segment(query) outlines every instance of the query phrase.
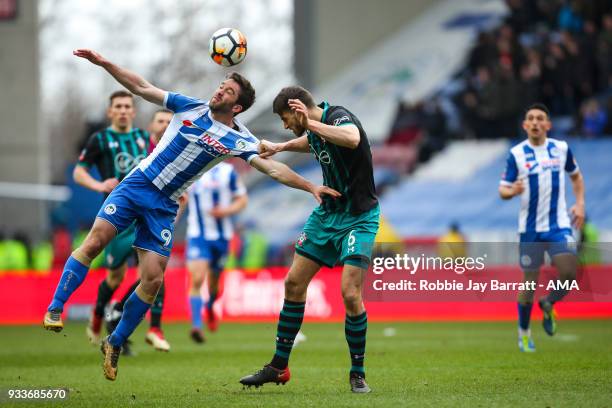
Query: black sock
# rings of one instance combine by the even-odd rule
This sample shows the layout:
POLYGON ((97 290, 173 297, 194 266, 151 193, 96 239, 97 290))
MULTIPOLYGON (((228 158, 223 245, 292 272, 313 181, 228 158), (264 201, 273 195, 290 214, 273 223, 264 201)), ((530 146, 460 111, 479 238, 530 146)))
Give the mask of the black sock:
POLYGON ((161 319, 165 294, 165 286, 163 282, 151 307, 150 328, 156 328, 161 329, 161 319))
POLYGON ((111 288, 108 284, 106 280, 103 280, 100 284, 98 288, 98 292, 94 311, 95 315, 99 317, 104 317, 104 309, 105 307, 111 299, 116 289, 111 288))
POLYGON ((357 316, 352 316, 346 315, 345 324, 345 334, 349 349, 351 360, 351 366, 350 373, 357 373, 365 377, 364 363, 366 344, 367 320, 367 315, 365 311, 363 313, 357 316))
POLYGON ((296 302, 285 300, 280 314, 277 328, 276 347, 276 351, 270 364, 273 368, 284 369, 287 367, 290 353, 292 349, 295 338, 300 329, 303 319, 305 308, 305 302, 296 302))
POLYGON ((554 289, 556 290, 551 290, 549 294, 546 296, 545 300, 553 304, 561 300, 569 293, 569 289, 554 289))

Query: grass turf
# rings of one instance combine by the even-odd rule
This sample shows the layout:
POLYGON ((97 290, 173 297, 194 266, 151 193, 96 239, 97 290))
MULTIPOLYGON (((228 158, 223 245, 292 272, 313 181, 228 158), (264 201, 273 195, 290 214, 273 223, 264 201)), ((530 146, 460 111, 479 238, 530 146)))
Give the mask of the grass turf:
MULTIPOLYGON (((539 406, 543 407, 576 406, 609 406, 612 402, 612 320, 589 320, 585 321, 560 321, 560 332, 553 339, 546 336, 539 325, 532 328, 537 349, 536 354, 522 354, 517 349, 515 322, 483 323, 479 322, 419 323, 369 323, 366 363, 368 381, 374 392, 368 395, 352 395, 348 387, 348 370, 350 363, 342 323, 322 324, 306 323, 303 328, 308 339, 296 347, 291 358, 292 380, 285 386, 267 385, 259 389, 243 390, 238 381, 241 376, 254 372, 270 359, 274 346, 275 324, 222 324, 218 332, 207 336, 207 343, 201 347, 188 339, 188 326, 183 324, 166 324, 165 333, 172 346, 170 354, 156 352, 144 343, 145 323, 134 334, 136 357, 120 359, 117 382, 109 382, 103 378, 100 351, 86 342, 83 324, 70 322, 61 334, 44 331, 41 327, 23 326, 0 326, 0 387, 5 395, 8 388, 69 387, 69 400, 52 404, 56 406, 121 406, 329 406, 539 406)), ((35 402, 35 406, 44 406, 48 403, 35 402)))

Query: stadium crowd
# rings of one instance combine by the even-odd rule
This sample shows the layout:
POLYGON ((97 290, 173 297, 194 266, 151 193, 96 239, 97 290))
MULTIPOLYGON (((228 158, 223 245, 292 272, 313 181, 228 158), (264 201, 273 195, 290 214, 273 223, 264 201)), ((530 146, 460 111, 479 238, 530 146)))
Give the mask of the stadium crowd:
POLYGON ((515 138, 520 136, 520 119, 523 107, 537 101, 545 103, 550 109, 553 116, 567 119, 555 122, 561 125, 561 133, 570 133, 587 137, 612 135, 612 2, 604 0, 576 0, 572 1, 552 0, 505 0, 510 11, 504 21, 494 28, 480 32, 462 70, 452 80, 452 91, 444 91, 430 100, 414 104, 400 104, 388 144, 414 145, 418 150, 417 161, 426 161, 451 138, 515 138))

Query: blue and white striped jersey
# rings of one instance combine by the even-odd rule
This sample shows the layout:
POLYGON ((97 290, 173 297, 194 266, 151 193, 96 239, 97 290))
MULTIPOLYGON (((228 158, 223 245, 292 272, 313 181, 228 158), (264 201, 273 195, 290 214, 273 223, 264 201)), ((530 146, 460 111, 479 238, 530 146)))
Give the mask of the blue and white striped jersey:
POLYGON ((247 194, 246 190, 232 165, 228 163, 220 163, 209 171, 203 174, 188 190, 189 197, 188 208, 189 212, 187 220, 187 238, 201 237, 208 241, 223 240, 229 240, 233 237, 234 227, 231 217, 226 217, 221 219, 213 217, 209 214, 210 210, 218 206, 225 207, 229 206, 235 197, 247 194))
POLYGON ((140 162, 138 167, 150 181, 166 195, 176 201, 185 190, 204 173, 226 158, 233 156, 239 157, 248 162, 257 155, 259 141, 238 120, 233 119, 239 130, 233 129, 213 119, 207 102, 168 91, 164 100, 164 106, 174 112, 174 116, 159 143, 148 157, 140 162))
POLYGON ((565 196, 565 176, 564 171, 571 175, 579 171, 578 166, 567 143, 563 141, 548 138, 544 144, 539 146, 532 146, 527 139, 512 148, 508 157, 505 171, 500 182, 503 185, 510 185, 517 180, 523 180, 525 189, 521 196, 521 204, 519 216, 519 233, 532 232, 546 232, 566 228, 571 228, 570 220, 567 212, 565 196))

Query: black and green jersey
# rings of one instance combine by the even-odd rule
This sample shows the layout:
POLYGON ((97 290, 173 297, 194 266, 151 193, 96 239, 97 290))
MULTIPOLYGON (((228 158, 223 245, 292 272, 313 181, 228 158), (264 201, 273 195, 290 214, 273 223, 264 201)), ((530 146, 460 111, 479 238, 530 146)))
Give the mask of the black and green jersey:
POLYGON ((113 130, 109 127, 92 135, 89 139, 85 147, 80 154, 78 164, 79 165, 89 168, 96 166, 103 180, 114 177, 121 181, 142 159, 146 157, 149 147, 149 136, 148 132, 134 127, 130 132, 124 133, 120 133, 113 130))
POLYGON ((324 185, 331 187, 341 193, 342 197, 335 199, 324 195, 322 205, 323 209, 329 212, 348 212, 352 214, 358 214, 368 211, 377 205, 373 175, 372 158, 370 147, 366 134, 358 118, 342 106, 330 106, 327 102, 323 102, 320 106, 323 110, 321 121, 328 125, 335 126, 354 125, 359 129, 360 137, 359 145, 355 149, 339 146, 326 141, 308 130, 307 136, 310 149, 320 164, 323 172, 324 185))

